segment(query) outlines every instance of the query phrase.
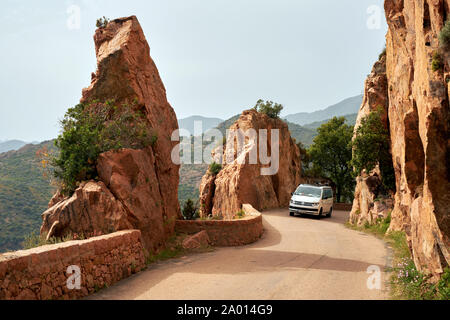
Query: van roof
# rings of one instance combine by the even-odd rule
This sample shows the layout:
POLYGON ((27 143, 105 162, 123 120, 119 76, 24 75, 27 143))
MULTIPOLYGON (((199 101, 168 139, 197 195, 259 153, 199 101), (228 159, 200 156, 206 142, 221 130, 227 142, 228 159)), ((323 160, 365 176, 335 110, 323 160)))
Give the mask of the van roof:
POLYGON ((318 188, 327 189, 331 189, 331 187, 329 186, 316 185, 308 184, 302 184, 299 186, 304 186, 318 188))

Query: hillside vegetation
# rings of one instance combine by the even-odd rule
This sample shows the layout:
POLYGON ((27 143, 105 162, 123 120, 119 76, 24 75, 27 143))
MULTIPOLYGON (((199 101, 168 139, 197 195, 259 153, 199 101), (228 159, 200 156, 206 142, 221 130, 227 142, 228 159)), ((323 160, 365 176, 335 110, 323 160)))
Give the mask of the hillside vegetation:
POLYGON ((23 240, 25 235, 33 232, 39 232, 39 228, 41 224, 41 214, 46 210, 48 203, 52 196, 54 189, 50 184, 48 179, 43 177, 43 170, 40 164, 40 160, 36 154, 39 150, 45 147, 49 149, 53 149, 53 142, 49 141, 36 145, 27 145, 17 151, 11 151, 6 153, 0 154, 0 252, 19 249, 23 240))
MULTIPOLYGON (((49 179, 43 177, 43 170, 39 163, 40 159, 36 156, 36 152, 44 147, 55 150, 53 140, 36 145, 27 145, 19 150, 0 154, 0 252, 19 249, 25 235, 35 232, 39 232, 41 221, 40 215, 47 209, 47 204, 55 190, 50 184, 49 179)), ((188 199, 197 200, 199 195, 199 185, 202 177, 208 168, 208 164, 183 164, 180 169, 180 180, 178 194, 181 205, 188 199)), ((305 146, 310 146, 317 135, 317 129, 324 121, 301 126, 287 121, 292 136, 297 142, 301 142, 305 146)), ((217 127, 224 135, 227 129, 238 119, 239 114, 221 123, 217 127)), ((355 121, 354 115, 350 115, 346 117, 348 124, 353 126, 355 121)))

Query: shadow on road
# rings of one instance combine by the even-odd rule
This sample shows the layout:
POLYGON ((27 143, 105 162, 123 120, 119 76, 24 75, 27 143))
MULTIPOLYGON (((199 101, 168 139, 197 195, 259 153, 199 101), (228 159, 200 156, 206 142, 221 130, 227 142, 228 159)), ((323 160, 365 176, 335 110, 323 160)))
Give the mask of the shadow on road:
MULTIPOLYGON (((261 273, 302 269, 308 269, 350 272, 366 272, 368 267, 375 264, 362 261, 330 257, 326 255, 309 253, 283 251, 270 249, 281 242, 283 235, 264 216, 268 217, 272 215, 292 219, 318 219, 313 217, 290 217, 288 212, 286 216, 283 209, 274 212, 270 211, 263 214, 265 233, 261 240, 256 243, 244 247, 220 248, 213 252, 195 255, 189 255, 185 257, 151 265, 148 269, 107 289, 100 292, 91 298, 96 299, 114 299, 122 294, 128 299, 137 298, 150 290, 160 282, 177 275, 184 274, 188 277, 195 277, 195 274, 230 274, 261 273)), ((342 223, 346 221, 347 212, 337 212, 332 218, 325 218, 319 222, 342 223)), ((380 269, 384 269, 383 265, 378 265, 380 269)))

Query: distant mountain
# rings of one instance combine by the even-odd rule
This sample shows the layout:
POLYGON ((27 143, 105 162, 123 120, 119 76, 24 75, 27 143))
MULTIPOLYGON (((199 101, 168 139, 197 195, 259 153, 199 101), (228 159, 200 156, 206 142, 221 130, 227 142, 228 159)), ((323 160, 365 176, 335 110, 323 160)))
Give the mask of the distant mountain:
MULTIPOLYGON (((331 119, 326 119, 328 120, 319 121, 304 125, 303 127, 306 128, 315 130, 323 124, 329 121, 331 119)), ((343 116, 346 118, 346 122, 348 125, 355 126, 357 117, 359 115, 356 113, 352 114, 343 116)))
POLYGON ((202 134, 210 129, 217 127, 220 123, 224 121, 223 119, 215 118, 210 118, 199 116, 192 116, 190 117, 178 120, 178 121, 180 129, 185 129, 189 131, 193 136, 194 134, 194 124, 197 120, 198 121, 202 123, 202 134))
POLYGON ((224 137, 226 136, 226 130, 227 130, 239 119, 240 115, 241 114, 238 114, 220 123, 219 123, 215 129, 217 129, 221 132, 224 137))
POLYGON ((19 249, 25 236, 33 231, 39 233, 39 228, 41 224, 41 215, 47 208, 48 203, 52 196, 54 189, 50 184, 48 178, 44 178, 39 159, 36 155, 37 151, 45 147, 49 150, 55 150, 53 140, 36 145, 29 144, 16 151, 11 151, 0 154, 0 252, 19 249))
POLYGON ((17 150, 26 145, 27 143, 23 141, 19 140, 11 140, 7 141, 4 141, 0 142, 0 153, 8 152, 9 151, 13 150, 17 150))
POLYGON ((290 122, 300 125, 304 125, 322 121, 330 119, 336 116, 343 116, 358 113, 360 107, 363 99, 363 95, 357 95, 359 96, 352 97, 342 101, 323 110, 318 111, 310 113, 303 112, 289 115, 283 118, 290 122))
POLYGON ((304 146, 309 147, 313 142, 314 137, 318 135, 316 129, 312 129, 301 126, 291 122, 286 121, 292 138, 294 138, 297 142, 301 142, 304 146))

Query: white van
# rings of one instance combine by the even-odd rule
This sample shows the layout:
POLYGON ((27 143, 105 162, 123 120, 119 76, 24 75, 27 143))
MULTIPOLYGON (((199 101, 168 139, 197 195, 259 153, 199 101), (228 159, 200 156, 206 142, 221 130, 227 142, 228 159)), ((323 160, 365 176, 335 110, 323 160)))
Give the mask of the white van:
POLYGON ((319 218, 325 215, 327 217, 331 217, 333 210, 333 205, 334 201, 332 188, 328 186, 317 186, 313 185, 301 184, 293 194, 291 199, 289 208, 290 216, 295 216, 295 214, 306 214, 318 216, 319 218))

